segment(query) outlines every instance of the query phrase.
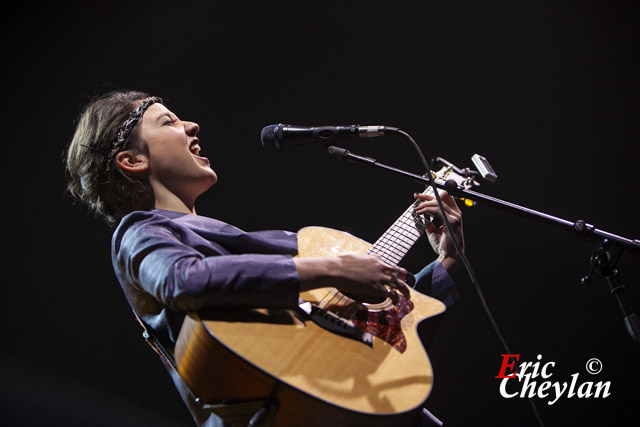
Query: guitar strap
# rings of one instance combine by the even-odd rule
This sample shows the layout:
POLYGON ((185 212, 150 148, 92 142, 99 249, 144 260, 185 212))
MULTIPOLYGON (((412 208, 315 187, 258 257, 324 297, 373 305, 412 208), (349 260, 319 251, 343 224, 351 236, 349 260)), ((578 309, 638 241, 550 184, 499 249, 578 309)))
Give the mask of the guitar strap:
POLYGON ((143 330, 143 337, 147 343, 156 353, 171 376, 183 400, 190 410, 196 422, 203 427, 222 427, 218 421, 211 418, 211 412, 224 420, 225 426, 236 427, 271 427, 274 421, 277 408, 271 401, 257 401, 217 404, 205 403, 201 401, 184 381, 178 371, 173 357, 155 336, 137 314, 132 312, 143 330))

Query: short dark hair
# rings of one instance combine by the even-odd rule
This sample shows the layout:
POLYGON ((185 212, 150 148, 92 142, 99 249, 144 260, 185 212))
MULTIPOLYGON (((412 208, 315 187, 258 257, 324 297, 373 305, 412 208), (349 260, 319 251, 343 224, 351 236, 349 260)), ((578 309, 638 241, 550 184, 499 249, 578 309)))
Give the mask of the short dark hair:
MULTIPOLYGON (((147 179, 128 172, 116 166, 115 156, 109 156, 119 129, 136 107, 136 102, 150 96, 146 93, 137 91, 114 91, 94 98, 83 110, 79 116, 73 137, 65 152, 66 171, 68 180, 67 189, 74 198, 84 204, 99 217, 103 219, 111 226, 116 225, 124 215, 135 210, 147 210, 153 207, 155 199, 152 189, 147 179)), ((142 150, 142 141, 140 135, 139 121, 131 132, 121 150, 142 150)))

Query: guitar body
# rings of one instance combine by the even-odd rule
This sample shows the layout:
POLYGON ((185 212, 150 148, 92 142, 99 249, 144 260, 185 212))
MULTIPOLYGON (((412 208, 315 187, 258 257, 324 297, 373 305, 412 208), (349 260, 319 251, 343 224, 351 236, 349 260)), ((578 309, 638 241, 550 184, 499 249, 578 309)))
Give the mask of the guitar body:
MULTIPOLYGON (((389 300, 367 303, 350 299, 332 288, 322 288, 301 294, 301 298, 339 315, 348 311, 354 326, 373 335, 372 345, 331 332, 291 310, 261 309, 218 309, 189 314, 186 318, 175 349, 176 362, 181 376, 198 397, 205 403, 229 403, 259 401, 275 402, 277 409, 272 420, 274 426, 414 426, 432 387, 433 374, 430 362, 417 332, 419 322, 444 312, 445 306, 441 302, 412 290, 410 301, 404 299, 395 307, 389 300)), ((307 227, 298 232, 299 257, 332 256, 367 252, 372 245, 345 233, 321 227, 307 227)))

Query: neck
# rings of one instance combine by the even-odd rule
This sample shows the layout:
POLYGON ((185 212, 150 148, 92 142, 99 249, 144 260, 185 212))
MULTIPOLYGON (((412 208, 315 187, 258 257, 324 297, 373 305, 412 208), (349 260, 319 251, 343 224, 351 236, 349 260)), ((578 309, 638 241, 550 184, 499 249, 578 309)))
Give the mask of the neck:
POLYGON ((195 205, 195 198, 191 199, 192 198, 180 197, 164 188, 159 189, 154 189, 155 199, 154 208, 184 213, 191 214, 196 214, 195 205))

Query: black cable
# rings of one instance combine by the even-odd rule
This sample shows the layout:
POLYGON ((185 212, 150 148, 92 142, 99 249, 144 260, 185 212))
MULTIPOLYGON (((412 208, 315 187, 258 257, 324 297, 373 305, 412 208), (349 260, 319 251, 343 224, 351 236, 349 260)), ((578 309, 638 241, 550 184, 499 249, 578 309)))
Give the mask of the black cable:
MULTIPOLYGON (((462 261, 467 271, 478 296, 492 326, 504 349, 507 354, 512 354, 490 310, 479 285, 479 283, 471 265, 466 256, 461 249, 445 213, 431 169, 418 145, 412 137, 402 130, 398 130, 398 133, 404 136, 411 142, 427 172, 429 184, 432 188, 446 228, 452 238, 457 254, 462 261)), ((544 425, 537 408, 532 398, 529 398, 530 405, 540 426, 544 425)))

